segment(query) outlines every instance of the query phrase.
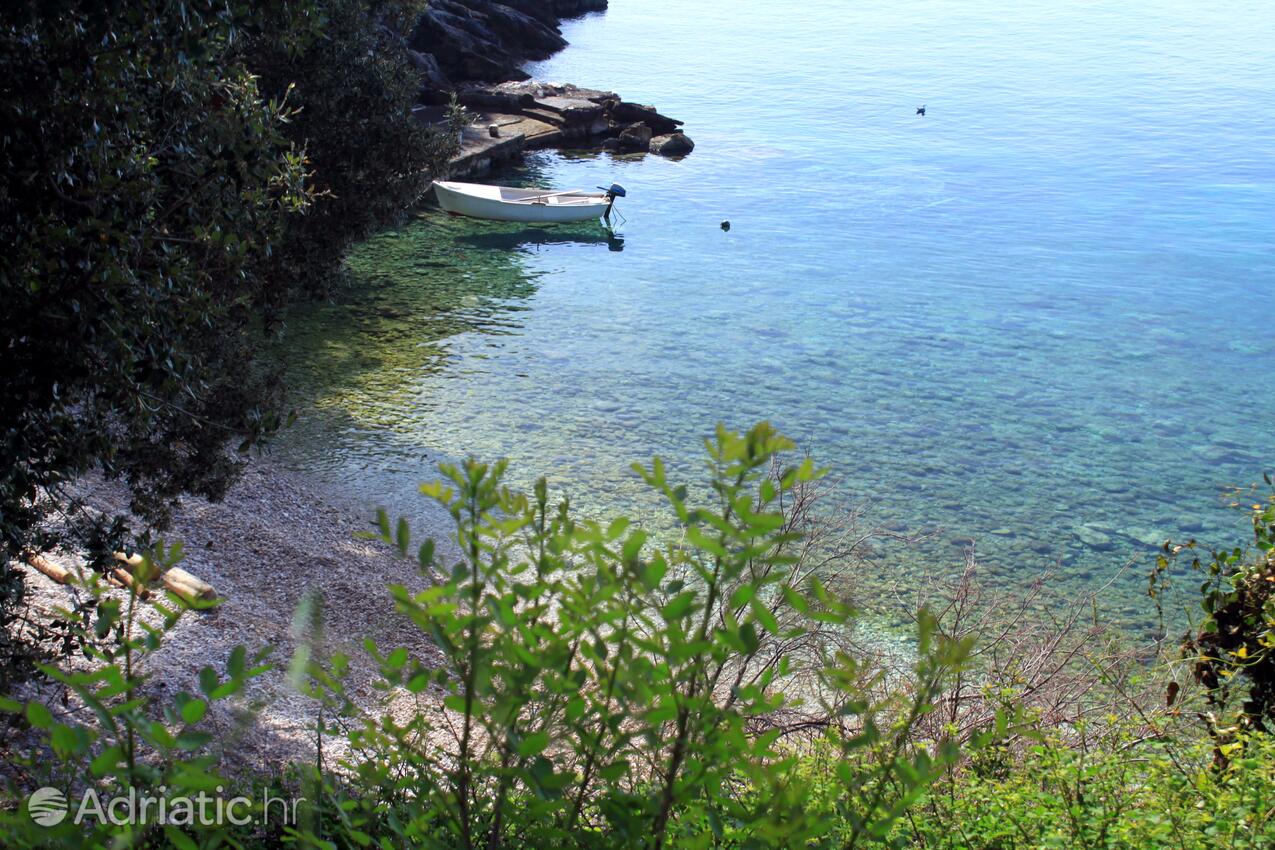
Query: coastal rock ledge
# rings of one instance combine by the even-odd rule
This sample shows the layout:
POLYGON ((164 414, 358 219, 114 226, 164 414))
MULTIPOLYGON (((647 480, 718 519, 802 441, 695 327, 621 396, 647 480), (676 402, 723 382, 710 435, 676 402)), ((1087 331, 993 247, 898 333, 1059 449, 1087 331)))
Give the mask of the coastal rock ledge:
POLYGON ((607 9, 607 0, 432 0, 403 42, 422 80, 416 119, 430 125, 444 122, 453 96, 474 115, 463 132, 461 151, 449 167, 449 177, 478 176, 500 163, 519 158, 523 151, 552 147, 597 147, 619 153, 650 153, 671 157, 686 156, 695 145, 681 130, 682 122, 662 114, 653 106, 626 101, 614 92, 530 80, 521 65, 550 56, 567 45, 559 27, 562 19, 607 9))
MULTIPOLYGON (((462 134, 462 147, 449 172, 453 176, 471 176, 489 171, 495 164, 517 158, 523 151, 555 147, 598 147, 618 153, 649 152, 669 157, 682 157, 694 150, 694 142, 680 130, 682 122, 659 113, 655 107, 623 101, 616 93, 566 85, 552 85, 529 80, 482 86, 468 86, 457 91, 458 101, 476 116, 462 134)), ((422 107, 423 120, 441 120, 437 107, 422 107)))

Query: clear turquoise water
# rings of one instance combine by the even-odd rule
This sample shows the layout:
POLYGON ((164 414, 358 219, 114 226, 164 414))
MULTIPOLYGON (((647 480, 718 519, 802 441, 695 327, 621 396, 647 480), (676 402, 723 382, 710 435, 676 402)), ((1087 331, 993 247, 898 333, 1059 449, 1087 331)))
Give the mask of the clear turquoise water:
MULTIPOLYGON (((832 2, 828 0, 613 0, 610 11, 567 24, 570 49, 531 69, 537 78, 610 88, 683 119, 698 148, 686 160, 541 153, 501 180, 569 188, 621 182, 630 189, 616 237, 592 225, 551 230, 452 220, 430 209, 354 252, 355 296, 296 318, 290 343, 295 385, 310 408, 282 444, 291 461, 365 497, 403 507, 436 458, 509 456, 522 482, 544 472, 588 511, 650 510, 627 463, 659 452, 692 479, 701 441, 718 419, 738 427, 768 417, 831 467, 845 502, 867 502, 874 522, 938 533, 921 551, 884 559, 882 569, 908 583, 951 568, 972 538, 989 575, 1012 581, 1056 565, 1075 586, 1094 586, 1164 536, 1233 542, 1244 521, 1225 507, 1224 488, 1256 481, 1275 456, 1275 23, 1266 3, 1106 2, 832 2)), ((1137 618, 1144 573, 1136 568, 1114 588, 1116 614, 1137 618)))

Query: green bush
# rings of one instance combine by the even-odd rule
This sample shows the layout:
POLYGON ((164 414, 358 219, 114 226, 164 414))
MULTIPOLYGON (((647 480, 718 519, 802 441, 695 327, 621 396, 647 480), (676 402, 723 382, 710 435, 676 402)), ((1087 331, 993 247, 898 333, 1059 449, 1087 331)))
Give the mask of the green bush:
POLYGON ((1220 770, 1213 768, 1208 738, 1192 742, 1148 741, 1116 722, 1113 731, 1092 748, 1062 741, 1056 733, 1034 748, 997 778, 966 772, 941 787, 896 830, 895 839, 908 846, 978 850, 1010 850, 1014 848, 1102 848, 1106 850, 1144 850, 1148 848, 1264 850, 1275 845, 1275 817, 1270 806, 1275 794, 1275 739, 1263 734, 1246 738, 1247 756, 1220 770))
MULTIPOLYGON (((0 842, 5 847, 297 847, 812 848, 900 847, 1005 850, 1012 848, 1266 848, 1275 845, 1275 739, 1240 730, 1225 766, 1214 763, 1212 740, 1138 706, 1136 720, 1110 716, 1033 728, 1022 718, 1042 715, 1022 693, 973 733, 937 707, 953 697, 955 676, 973 688, 990 670, 972 666, 973 641, 942 636, 951 626, 922 611, 911 664, 877 667, 846 647, 855 612, 805 568, 793 497, 820 474, 808 460, 787 468, 776 462, 792 445, 764 423, 741 435, 720 429, 708 448, 710 473, 705 504, 670 482, 660 460, 634 468, 662 497, 683 531, 675 540, 655 540, 623 518, 607 523, 575 520, 566 501, 552 506, 543 480, 527 495, 504 486, 504 463, 443 466, 444 480, 421 488, 453 517, 457 558, 444 561, 430 540, 413 553, 430 586, 418 592, 392 586, 392 602, 442 656, 368 643, 383 701, 368 709, 344 690, 349 657, 324 655, 319 604, 311 599, 297 615, 310 639, 295 654, 290 674, 320 709, 315 741, 339 734, 351 754, 335 767, 319 760, 290 776, 233 783, 208 749, 207 714, 265 669, 241 647, 231 653, 224 679, 208 668, 200 676, 200 693, 152 701, 136 658, 155 651, 184 609, 174 597, 159 604, 160 623, 139 616, 140 599, 90 584, 91 603, 83 612, 67 614, 95 666, 84 671, 47 667, 92 714, 80 719, 75 705, 0 700, 38 736, 35 750, 10 760, 23 780, 8 787, 0 811, 0 842), (233 793, 282 783, 308 801, 302 818, 285 824, 167 823, 37 825, 21 804, 36 784, 109 797, 233 793)), ((411 554, 411 528, 382 514, 378 537, 411 554)), ((161 547, 143 569, 155 572, 181 556, 161 547)))
MULTIPOLYGON (((720 428, 709 448, 711 504, 693 506, 684 487, 671 484, 660 460, 637 470, 677 517, 685 536, 661 546, 624 518, 606 525, 573 520, 566 502, 551 507, 543 479, 529 498, 503 487, 504 464, 444 466, 445 482, 421 488, 452 515, 462 556, 456 563, 437 563, 431 542, 418 551, 419 566, 439 581, 419 594, 392 587, 395 604, 444 654, 441 667, 413 658, 406 648, 373 648, 388 688, 417 695, 422 707, 407 719, 368 716, 349 738, 360 757, 347 765, 360 792, 336 843, 358 844, 358 834, 396 836, 396 843, 442 847, 545 847, 850 846, 883 833, 956 756, 955 743, 913 741, 912 729, 952 674, 964 666, 970 643, 937 639, 931 620, 923 619, 913 674, 887 685, 829 637, 853 623, 855 613, 815 578, 802 579, 782 508, 796 486, 818 475, 809 461, 771 475, 772 461, 793 446, 763 423, 742 436, 720 428), (839 757, 833 770, 835 821, 808 817, 801 785, 801 747, 785 742, 784 713, 799 713, 839 757)), ((409 529, 382 516, 382 536, 407 553, 409 529)))
MULTIPOLYGON (((31 847, 110 848, 168 846, 186 848, 220 846, 233 836, 254 834, 230 822, 192 825, 193 839, 178 825, 141 822, 119 824, 91 815, 77 823, 74 815, 90 789, 104 809, 114 797, 128 795, 169 800, 222 796, 237 785, 219 772, 216 756, 208 748, 213 736, 202 727, 211 705, 228 700, 268 669, 239 646, 227 658, 225 678, 209 666, 200 670, 198 694, 178 693, 161 705, 147 695, 139 660, 162 649, 165 638, 192 604, 170 594, 152 604, 160 619, 141 617, 144 603, 134 591, 121 598, 91 573, 86 590, 88 603, 62 614, 80 634, 79 644, 92 665, 87 668, 44 666, 46 674, 76 698, 47 704, 35 700, 25 704, 0 696, 0 710, 20 716, 39 736, 35 750, 20 755, 23 745, 9 741, 6 777, 23 776, 22 784, 5 787, 0 810, 0 846, 14 850, 31 847), (54 825, 38 825, 26 809, 25 796, 38 787, 61 791, 70 805, 68 817, 54 825)), ((181 559, 180 546, 166 552, 162 546, 136 570, 140 581, 174 565, 181 559)), ((260 812, 246 807, 236 817, 251 818, 260 812)))
MULTIPOLYGON (((556 847, 856 846, 879 839, 957 757, 955 742, 916 740, 913 731, 951 675, 965 666, 971 642, 942 640, 923 616, 912 673, 889 681, 842 649, 835 636, 853 622, 854 612, 816 579, 792 569, 798 561, 782 508, 795 488, 819 475, 809 461, 770 475, 774 459, 792 445, 763 423, 742 436, 722 429, 710 446, 712 504, 695 507, 657 459, 640 473, 663 496, 684 527, 684 538, 662 546, 622 518, 605 525, 573 520, 567 502, 551 508, 543 480, 528 497, 503 486, 504 464, 443 467, 446 481, 422 489, 451 512, 462 557, 456 563, 438 564, 431 542, 419 547, 417 560, 438 582, 420 593, 392 587, 394 603, 443 652, 444 664, 427 664, 403 648, 368 647, 380 666, 386 695, 417 695, 421 709, 407 715, 357 713, 340 685, 348 659, 299 653, 293 665, 299 683, 343 717, 356 758, 311 780, 312 816, 284 836, 301 846, 556 847), (810 810, 805 789, 809 739, 786 740, 794 728, 816 729, 818 750, 831 755, 825 780, 830 818, 810 810)), ((207 701, 234 692, 250 674, 242 648, 233 656, 228 684, 206 673, 203 698, 178 697, 164 724, 138 696, 131 652, 157 649, 160 631, 133 639, 135 596, 123 618, 106 604, 103 634, 115 629, 124 652, 97 656, 104 666, 89 674, 53 673, 95 707, 102 728, 55 721, 47 706, 7 704, 45 732, 65 782, 92 781, 108 792, 215 784, 214 764, 191 752, 208 742, 195 730, 207 701)), ((165 840, 184 846, 213 846, 227 838, 224 826, 159 831, 153 826, 114 835, 127 847, 165 840)), ((71 842, 70 833, 43 833, 19 811, 0 821, 15 837, 13 844, 71 842)), ((382 516, 382 534, 407 553, 411 532, 382 516)), ((106 845, 108 829, 88 843, 106 845)))
POLYGON ((1204 575, 1199 597, 1204 618, 1182 640, 1183 657, 1192 662, 1194 679, 1205 687, 1214 715, 1210 721, 1219 744, 1217 756, 1223 760, 1240 748, 1229 740, 1233 731, 1254 729, 1275 732, 1275 492, 1249 507, 1253 537, 1251 544, 1213 552, 1205 559, 1194 553, 1194 540, 1182 546, 1167 545, 1158 560, 1153 577, 1153 594, 1158 592, 1157 583, 1165 582, 1171 561, 1185 553, 1192 553, 1190 569, 1204 575), (1229 715, 1232 711, 1238 716, 1238 727, 1229 727, 1229 715))

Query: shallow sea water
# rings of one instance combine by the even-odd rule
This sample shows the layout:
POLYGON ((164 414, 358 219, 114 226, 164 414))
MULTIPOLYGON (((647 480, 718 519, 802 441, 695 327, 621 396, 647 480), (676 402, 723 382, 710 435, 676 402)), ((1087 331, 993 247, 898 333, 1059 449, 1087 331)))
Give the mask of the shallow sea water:
POLYGON ((1070 588, 1096 588, 1133 557, 1142 559, 1105 594, 1113 616, 1136 623, 1146 617, 1144 565, 1167 536, 1229 545, 1246 531, 1225 490, 1259 480, 1275 457, 1275 29, 1267 4, 1242 0, 1212 10, 1188 2, 908 2, 613 0, 609 12, 567 23, 568 50, 530 69, 538 79, 610 88, 684 120, 697 150, 684 160, 571 152, 535 154, 496 181, 568 188, 623 183, 629 190, 615 234, 596 224, 542 228, 451 219, 430 208, 358 248, 349 261, 358 288, 340 303, 311 309, 293 320, 287 348, 304 417, 279 444, 290 462, 364 498, 406 511, 437 459, 510 457, 518 484, 544 473, 585 512, 655 511, 628 463, 662 454, 686 480, 697 479, 702 440, 719 420, 738 428, 767 417, 830 468, 844 504, 866 503, 871 522, 935 535, 915 551, 884 553, 879 570, 906 586, 955 571, 970 540, 993 581, 1020 581, 1054 566, 1070 588))

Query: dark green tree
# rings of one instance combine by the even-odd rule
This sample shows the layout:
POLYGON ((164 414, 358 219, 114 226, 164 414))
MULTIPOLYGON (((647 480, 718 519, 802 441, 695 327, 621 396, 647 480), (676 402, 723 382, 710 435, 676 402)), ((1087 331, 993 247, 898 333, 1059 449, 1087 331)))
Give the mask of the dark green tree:
POLYGON ((149 526, 163 526, 173 500, 183 492, 218 498, 233 479, 240 460, 228 446, 246 447, 278 426, 282 392, 277 377, 258 352, 293 293, 328 285, 348 244, 391 218, 420 197, 438 163, 455 152, 455 132, 426 130, 410 114, 419 82, 399 33, 418 10, 412 3, 359 0, 147 0, 89 3, 82 0, 25 0, 0 7, 0 325, 0 667, 26 653, 10 642, 9 620, 22 588, 8 560, 71 538, 103 561, 133 533, 119 518, 90 516, 78 506, 70 484, 92 468, 131 484, 134 512, 149 526))
POLYGON ((395 219, 427 190, 431 179, 458 150, 457 127, 424 125, 412 116, 422 84, 401 32, 408 30, 425 4, 419 0, 321 0, 316 4, 323 21, 323 33, 303 51, 293 50, 285 40, 257 38, 247 48, 248 59, 264 94, 287 101, 296 111, 283 132, 299 148, 305 148, 315 196, 307 214, 289 220, 282 245, 274 252, 272 278, 282 284, 322 294, 331 288, 341 260, 352 243, 395 219))
MULTIPOLYGON (((287 213, 308 205, 303 156, 281 132, 291 107, 262 97, 254 77, 237 57, 237 43, 250 32, 295 40, 309 28, 306 15, 284 3, 149 0, 99 3, 63 1, 6 3, 0 13, 0 243, 0 341, 5 361, 0 380, 0 539, 6 559, 52 542, 39 528, 50 510, 75 512, 65 484, 92 467, 129 480, 141 515, 162 521, 165 504, 181 490, 219 496, 236 466, 225 445, 232 435, 254 435, 271 424, 270 395, 253 362, 253 326, 274 297, 260 270, 277 241, 287 213)), ((99 548, 109 548, 124 532, 122 524, 93 523, 99 548)), ((2 580, 9 603, 18 592, 7 562, 2 580)))

